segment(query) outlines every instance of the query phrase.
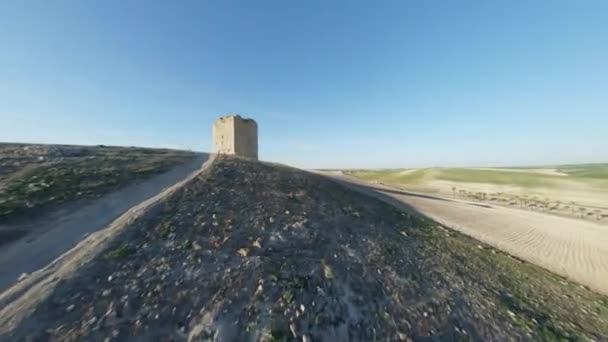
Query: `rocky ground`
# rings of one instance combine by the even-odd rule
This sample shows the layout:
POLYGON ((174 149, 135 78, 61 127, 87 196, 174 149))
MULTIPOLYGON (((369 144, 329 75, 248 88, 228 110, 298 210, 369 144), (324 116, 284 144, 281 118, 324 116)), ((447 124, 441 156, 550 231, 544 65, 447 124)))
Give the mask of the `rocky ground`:
POLYGON ((182 151, 128 147, 45 145, 11 144, 0 144, 0 245, 17 239, 28 232, 3 229, 2 224, 30 218, 34 215, 39 215, 62 204, 76 200, 96 198, 127 185, 163 172, 177 165, 182 164, 194 157, 194 153, 182 151))
POLYGON ((45 296, 32 301, 33 290, 22 295, 37 305, 29 307, 18 300, 0 310, 0 340, 140 340, 287 341, 509 340, 608 339, 608 299, 536 267, 520 261, 455 232, 348 189, 325 178, 294 169, 240 159, 222 158, 171 194, 152 211, 129 222, 79 264, 71 273, 50 275, 58 284, 45 296))

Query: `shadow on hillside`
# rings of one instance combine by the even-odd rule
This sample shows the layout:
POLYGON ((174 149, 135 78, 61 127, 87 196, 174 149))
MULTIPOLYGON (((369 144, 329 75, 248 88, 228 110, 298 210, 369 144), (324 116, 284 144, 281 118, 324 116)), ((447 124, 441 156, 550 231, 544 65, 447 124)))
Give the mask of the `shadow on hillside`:
POLYGON ((402 191, 382 188, 356 183, 350 182, 347 180, 324 176, 323 177, 347 188, 368 196, 376 198, 384 202, 392 205, 396 207, 407 211, 421 218, 436 222, 412 206, 402 201, 382 192, 387 192, 400 195, 413 196, 446 201, 450 201, 445 199, 402 191))
POLYGON ((443 198, 430 195, 428 195, 401 190, 377 187, 371 185, 355 184, 375 191, 379 191, 391 193, 399 195, 422 198, 427 199, 437 200, 449 202, 455 202, 452 200, 443 198))
POLYGON ((474 206, 489 209, 493 209, 494 207, 490 205, 484 204, 465 202, 461 202, 450 199, 423 194, 408 191, 400 189, 393 189, 358 183, 350 182, 347 180, 328 177, 337 182, 348 187, 378 198, 386 202, 389 202, 393 204, 425 217, 426 216, 413 207, 394 198, 382 193, 388 193, 403 196, 413 197, 455 203, 465 203, 474 206))

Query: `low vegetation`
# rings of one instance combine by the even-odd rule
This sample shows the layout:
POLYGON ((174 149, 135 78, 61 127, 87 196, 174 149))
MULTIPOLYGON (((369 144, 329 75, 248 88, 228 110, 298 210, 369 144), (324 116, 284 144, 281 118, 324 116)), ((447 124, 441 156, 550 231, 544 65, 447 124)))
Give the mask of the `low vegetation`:
POLYGON ((559 176, 553 176, 540 174, 532 172, 506 171, 477 169, 449 168, 431 168, 433 169, 393 170, 349 170, 344 172, 362 179, 389 182, 407 184, 417 184, 422 181, 426 181, 434 179, 458 182, 471 183, 483 183, 503 185, 510 185, 530 188, 531 187, 552 186, 559 176))
POLYGON ((476 245, 474 240, 458 233, 449 232, 453 237, 434 236, 434 240, 439 248, 449 249, 451 255, 464 261, 454 265, 456 274, 467 273, 480 274, 479 283, 485 283, 488 294, 498 302, 497 308, 504 311, 513 323, 533 333, 534 340, 552 341, 557 340, 600 339, 608 336, 608 298, 596 294, 581 286, 571 283, 556 275, 540 269, 536 266, 519 260, 492 248, 481 244, 476 245), (582 332, 593 330, 599 332, 594 337, 582 332))
POLYGON ((575 164, 573 165, 565 165, 557 167, 557 170, 572 176, 589 178, 600 179, 608 179, 608 164, 575 164))
POLYGON ((454 187, 452 189, 454 197, 464 199, 476 201, 503 205, 547 213, 558 214, 565 216, 572 216, 580 218, 601 221, 608 219, 608 209, 604 208, 584 206, 573 201, 567 202, 563 202, 537 196, 519 195, 521 196, 498 192, 490 192, 492 193, 468 191, 454 187))
POLYGON ((417 170, 401 170, 397 171, 393 170, 366 170, 346 171, 347 174, 357 175, 356 176, 362 179, 374 181, 388 182, 399 183, 416 183, 428 177, 426 169, 421 169, 417 170))
POLYGON ((61 146, 23 145, 11 145, 0 145, 0 222, 37 213, 41 209, 78 199, 93 198, 164 171, 191 158, 193 154, 188 152, 169 150, 134 148, 61 146))
POLYGON ((528 188, 535 187, 550 187, 555 185, 556 178, 561 177, 530 172, 523 172, 503 171, 493 170, 471 169, 439 169, 436 178, 441 180, 470 183, 483 183, 503 185, 509 185, 528 188))
POLYGON ((552 194, 558 193, 562 187, 585 198, 587 191, 594 191, 596 195, 608 192, 608 164, 581 164, 559 166, 551 168, 501 168, 487 169, 461 168, 439 168, 404 170, 348 170, 343 172, 349 175, 366 180, 408 187, 418 191, 438 192, 458 198, 514 207, 564 216, 581 218, 601 222, 608 221, 608 206, 603 206, 599 203, 582 203, 563 196, 552 197, 552 194), (494 191, 479 191, 480 185, 490 185, 494 191))
POLYGON ((131 248, 127 245, 123 245, 121 246, 108 252, 103 256, 108 259, 121 259, 127 257, 133 253, 134 252, 132 248, 131 248))
POLYGON ((556 186, 564 179, 580 181, 593 180, 608 181, 608 164, 576 164, 553 167, 556 173, 552 174, 536 172, 534 168, 495 168, 491 169, 475 168, 442 168, 408 169, 362 170, 344 170, 345 173, 367 180, 390 181, 404 183, 416 183, 422 180, 436 179, 459 182, 472 183, 481 183, 518 186, 523 187, 545 187, 556 186))

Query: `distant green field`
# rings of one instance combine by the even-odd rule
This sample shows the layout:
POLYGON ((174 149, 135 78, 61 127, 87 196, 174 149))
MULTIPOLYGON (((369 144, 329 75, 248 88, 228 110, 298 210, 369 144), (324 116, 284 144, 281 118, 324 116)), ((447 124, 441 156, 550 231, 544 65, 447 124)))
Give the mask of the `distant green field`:
POLYGON ((404 173, 405 170, 399 169, 401 170, 363 170, 345 171, 346 174, 349 174, 362 179, 369 180, 384 182, 399 183, 407 184, 416 183, 427 177, 428 169, 424 169, 414 170, 410 172, 404 173))
POLYGON ((436 178, 441 180, 472 183, 483 183, 505 185, 511 185, 525 187, 531 187, 550 186, 554 185, 556 180, 561 177, 531 172, 506 171, 471 169, 461 169, 455 168, 453 169, 440 169, 436 178))
POLYGON ((544 187, 556 187, 564 180, 577 181, 587 184, 592 184, 603 188, 608 186, 608 164, 580 164, 578 165, 566 165, 551 167, 519 167, 515 170, 508 170, 514 168, 494 169, 456 168, 438 168, 420 169, 407 172, 403 169, 381 170, 353 170, 344 172, 363 179, 392 183, 413 184, 433 180, 441 180, 466 183, 481 183, 516 186, 525 188, 544 187), (532 171, 536 168, 553 168, 557 171, 566 174, 567 176, 547 174, 532 171), (531 171, 526 172, 527 168, 531 171))
POLYGON ((608 163, 591 163, 587 164, 576 164, 554 165, 525 166, 505 167, 495 168, 498 169, 504 169, 507 171, 510 169, 524 170, 543 169, 554 169, 559 172, 564 173, 570 176, 582 178, 603 179, 608 180, 608 163))
POLYGON ((565 173, 571 176, 587 178, 604 179, 608 180, 608 164, 581 164, 577 165, 565 165, 557 167, 557 171, 565 173))

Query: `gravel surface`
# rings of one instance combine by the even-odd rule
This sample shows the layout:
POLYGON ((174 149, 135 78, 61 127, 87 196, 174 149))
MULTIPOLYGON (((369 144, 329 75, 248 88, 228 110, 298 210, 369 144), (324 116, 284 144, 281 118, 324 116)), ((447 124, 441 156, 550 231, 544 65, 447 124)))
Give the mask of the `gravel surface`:
POLYGON ((608 333, 608 299, 529 264, 524 263, 474 240, 349 189, 323 177, 282 166, 224 157, 157 199, 153 207, 142 206, 140 214, 125 217, 92 240, 78 245, 79 251, 66 254, 70 269, 48 274, 46 282, 56 282, 46 292, 24 289, 21 298, 9 291, 16 298, 0 311, 0 339, 15 340, 25 339, 67 341, 92 340, 298 341, 449 340, 525 340, 590 338, 604 341, 608 333))

